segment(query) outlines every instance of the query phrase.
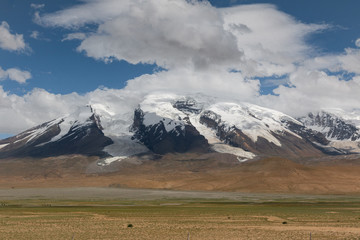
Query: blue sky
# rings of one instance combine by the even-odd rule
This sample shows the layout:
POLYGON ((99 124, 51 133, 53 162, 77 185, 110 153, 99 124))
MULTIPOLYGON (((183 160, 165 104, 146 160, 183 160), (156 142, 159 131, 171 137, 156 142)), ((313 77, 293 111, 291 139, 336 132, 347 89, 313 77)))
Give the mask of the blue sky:
MULTIPOLYGON (((153 65, 139 64, 135 65, 122 61, 115 61, 109 64, 86 57, 82 54, 75 51, 79 42, 61 42, 67 30, 56 28, 45 28, 33 22, 33 15, 36 10, 30 7, 30 3, 45 4, 41 12, 53 12, 67 8, 79 3, 79 1, 67 0, 35 1, 11 0, 3 0, 0 4, 0 21, 6 21, 10 26, 12 31, 23 35, 31 48, 31 52, 25 54, 8 52, 0 49, 0 65, 4 68, 17 67, 31 72, 32 78, 25 84, 21 84, 11 81, 0 82, 6 91, 22 95, 34 88, 42 88, 53 93, 59 93, 63 94, 72 92, 85 93, 95 89, 100 86, 105 86, 111 88, 123 88, 127 80, 146 73, 150 73, 157 67, 153 65), (34 30, 39 32, 39 40, 29 37, 34 30)), ((218 7, 227 7, 242 4, 265 3, 275 4, 279 9, 293 16, 298 20, 307 23, 325 23, 332 24, 335 28, 309 37, 308 41, 323 52, 341 52, 347 47, 353 45, 355 40, 360 36, 360 16, 357 12, 360 7, 360 2, 356 0, 339 1, 319 0, 315 1, 309 0, 296 0, 292 1, 284 0, 263 1, 251 0, 228 1, 212 0, 211 5, 218 7)), ((265 89, 265 94, 269 92, 265 89)))
POLYGON ((32 79, 25 84, 20 85, 12 81, 3 81, 2 84, 5 90, 14 93, 22 95, 34 88, 43 88, 50 92, 63 94, 72 92, 85 93, 95 89, 100 86, 104 86, 114 88, 123 88, 126 80, 127 80, 145 73, 151 73, 155 66, 150 66, 141 64, 137 65, 129 64, 124 61, 116 61, 111 64, 107 64, 84 56, 75 51, 78 42, 62 42, 63 37, 67 31, 55 28, 45 28, 33 22, 33 15, 35 10, 30 7, 30 3, 45 4, 43 11, 53 12, 78 3, 78 1, 31 1, 15 0, 5 0, 0 2, 0 21, 7 21, 13 31, 24 35, 25 40, 29 45, 32 50, 24 54, 5 51, 1 51, 0 60, 0 65, 4 68, 17 67, 32 72, 32 79), (30 36, 33 31, 39 31, 39 39, 33 39, 30 36))
MULTIPOLYGON (((104 7, 104 14, 110 12, 109 20, 103 15, 98 17, 106 20, 91 19, 91 15, 84 17, 84 23, 74 24, 66 20, 70 13, 81 13, 87 7, 91 8, 91 3, 71 0, 36 0, 32 1, 16 0, 1 0, 0 5, 0 23, 5 22, 11 35, 22 35, 25 46, 15 50, 0 47, 0 70, 6 71, 14 68, 32 75, 21 82, 19 78, 13 77, 7 73, 1 79, 0 83, 6 96, 1 100, 4 106, 6 101, 13 102, 10 115, 14 113, 14 117, 26 119, 27 123, 20 127, 0 127, 0 136, 8 136, 41 120, 31 120, 30 115, 15 115, 20 110, 15 107, 14 101, 24 101, 35 108, 25 96, 33 93, 34 89, 42 89, 48 93, 63 96, 74 92, 82 96, 99 88, 120 89, 125 87, 129 79, 148 75, 172 79, 172 75, 163 73, 164 69, 180 71, 178 65, 188 66, 188 61, 194 61, 194 68, 213 68, 220 65, 240 73, 245 82, 250 80, 259 81, 259 88, 252 94, 257 97, 270 94, 275 96, 269 96, 277 109, 290 113, 291 111, 282 106, 288 92, 294 91, 293 86, 300 82, 296 78, 304 68, 314 71, 325 71, 328 77, 335 75, 341 84, 341 75, 350 74, 350 80, 358 74, 348 59, 354 58, 358 59, 356 40, 360 38, 360 2, 356 0, 337 1, 327 0, 275 0, 269 1, 247 0, 210 0, 211 7, 194 7, 189 4, 184 6, 190 10, 193 8, 202 15, 194 20, 192 15, 187 17, 193 21, 214 20, 214 11, 223 14, 220 8, 232 8, 252 4, 272 4, 270 9, 264 5, 251 9, 243 8, 231 14, 252 14, 256 11, 266 11, 270 17, 281 18, 279 22, 287 28, 279 33, 286 44, 293 41, 295 46, 285 44, 283 48, 294 47, 296 53, 292 54, 292 49, 287 49, 287 58, 291 58, 292 66, 282 65, 285 60, 277 61, 274 67, 271 57, 278 59, 275 55, 278 50, 270 57, 256 53, 256 49, 246 46, 241 49, 241 44, 248 44, 250 40, 239 40, 239 53, 246 58, 239 63, 226 47, 227 43, 232 44, 231 36, 224 45, 219 47, 219 53, 208 52, 200 62, 195 62, 196 56, 178 58, 173 56, 184 51, 175 48, 171 56, 157 49, 145 53, 143 59, 140 52, 136 54, 120 51, 119 47, 101 52, 96 49, 96 45, 84 45, 81 51, 76 49, 88 40, 93 40, 91 34, 96 32, 101 25, 114 27, 109 34, 116 36, 115 29, 124 29, 124 26, 118 26, 110 20, 119 16, 104 7), (72 33, 82 33, 87 34, 85 39, 63 40, 72 33), (322 58, 318 68, 313 69, 311 60, 316 57, 322 58), (258 62, 259 69, 236 67, 240 65, 252 64, 258 62), (215 59, 221 55, 221 51, 229 51, 229 55, 220 60, 215 59), (335 69, 338 60, 345 66, 335 69), (202 66, 204 59, 210 59, 206 66, 202 66), (353 49, 351 53, 346 52, 347 47, 353 49), (292 23, 296 32, 291 32, 292 23), (109 53, 111 61, 106 60, 109 53), (290 88, 284 90, 281 85, 290 88), (299 41, 295 40, 298 35, 299 41)), ((199 25, 199 39, 204 42, 209 49, 217 49, 215 42, 207 42, 201 38, 208 33, 199 25)), ((256 34, 261 44, 272 39, 267 39, 266 32, 256 34)), ((269 100, 249 98, 244 100, 266 105, 269 100)), ((113 44, 114 38, 107 39, 102 34, 96 34, 107 44, 113 44)), ((0 102, 0 116, 5 118, 5 114, 9 115, 9 105, 2 111, 0 102)), ((350 109, 354 102, 352 98, 347 105, 333 105, 350 109)), ((54 117, 56 113, 50 116, 40 114, 40 119, 54 117)), ((237 26, 248 26, 254 32, 250 25, 237 22, 237 26)), ((176 21, 184 21, 186 17, 179 15, 176 21)), ((127 43, 131 52, 138 50, 127 43)), ((162 24, 155 17, 153 22, 162 24)), ((145 37, 138 33, 137 39, 145 37)), ((208 32, 220 30, 210 28, 208 32)), ((155 42, 162 43, 151 36, 155 42)), ((158 4, 167 4, 164 0, 158 4)), ((154 42, 150 46, 158 47, 154 42)), ((136 80, 131 83, 136 86, 136 80)), ((300 85, 294 88, 301 89, 300 85)), ((179 39, 179 42, 187 40, 179 39)), ((253 85, 248 89, 254 89, 253 85)))

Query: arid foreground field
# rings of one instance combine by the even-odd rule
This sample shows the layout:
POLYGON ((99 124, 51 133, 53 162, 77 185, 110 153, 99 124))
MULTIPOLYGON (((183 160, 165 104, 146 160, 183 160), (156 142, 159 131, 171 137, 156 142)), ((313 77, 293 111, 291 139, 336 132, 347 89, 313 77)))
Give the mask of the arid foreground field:
POLYGON ((360 201, 357 197, 259 194, 208 192, 184 192, 157 190, 145 190, 102 188, 77 188, 75 189, 16 189, 0 190, 1 207, 0 212, 0 229, 1 239, 37 239, 151 239, 307 239, 330 239, 360 239, 360 201))
POLYGON ((0 239, 30 240, 87 239, 226 239, 360 239, 360 161, 358 157, 345 159, 331 158, 312 160, 301 159, 293 160, 278 158, 270 158, 242 163, 233 158, 221 158, 216 155, 167 155, 160 159, 137 158, 119 162, 109 167, 99 165, 96 158, 88 158, 78 155, 41 159, 5 159, 0 161, 0 239))

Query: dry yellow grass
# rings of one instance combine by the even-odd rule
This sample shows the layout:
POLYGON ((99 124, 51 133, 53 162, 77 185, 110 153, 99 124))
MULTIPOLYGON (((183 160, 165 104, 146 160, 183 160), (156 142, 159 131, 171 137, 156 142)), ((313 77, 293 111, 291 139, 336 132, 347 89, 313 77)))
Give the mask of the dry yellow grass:
POLYGON ((257 203, 215 202, 171 200, 136 202, 126 201, 68 202, 39 200, 30 202, 24 201, 15 206, 10 206, 13 202, 7 202, 8 206, 0 208, 0 229, 1 239, 31 240, 50 239, 142 239, 187 239, 190 232, 190 239, 280 239, 310 239, 310 232, 313 239, 360 239, 360 205, 355 202, 347 202, 297 203, 287 202, 257 203), (134 227, 127 227, 130 223, 134 227))

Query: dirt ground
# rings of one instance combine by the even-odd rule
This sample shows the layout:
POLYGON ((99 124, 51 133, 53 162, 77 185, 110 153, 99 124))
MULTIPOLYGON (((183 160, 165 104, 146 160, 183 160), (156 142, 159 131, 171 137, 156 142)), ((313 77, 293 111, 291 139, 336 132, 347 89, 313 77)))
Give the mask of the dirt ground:
POLYGON ((241 163, 235 159, 223 159, 213 155, 180 154, 164 156, 160 159, 151 160, 131 159, 115 163, 109 166, 98 166, 96 157, 89 158, 82 156, 63 156, 55 158, 37 159, 0 159, 0 188, 38 188, 97 187, 166 189, 181 190, 242 192, 314 194, 360 194, 360 158, 310 161, 297 161, 281 158, 269 158, 241 163))
POLYGON ((93 201, 110 201, 114 200, 119 201, 147 201, 160 200, 164 201, 169 200, 181 200, 185 199, 191 201, 199 199, 210 201, 229 201, 258 203, 269 202, 314 202, 318 201, 327 202, 339 202, 350 201, 355 202, 360 201, 360 195, 309 195, 299 194, 267 193, 228 192, 212 191, 191 191, 169 190, 124 188, 100 187, 72 187, 70 188, 17 188, 11 189, 7 188, 0 189, 0 201, 35 201, 41 199, 45 199, 54 201, 63 200, 70 200, 77 201, 86 199, 93 201))
POLYGON ((116 239, 212 239, 303 239, 360 239, 360 204, 352 199, 338 201, 319 199, 312 197, 294 202, 290 197, 277 201, 268 201, 272 196, 264 197, 258 202, 205 199, 172 199, 174 198, 155 200, 95 200, 91 201, 79 200, 29 199, 5 200, 2 196, 0 212, 0 231, 1 239, 29 240, 34 239, 116 239))

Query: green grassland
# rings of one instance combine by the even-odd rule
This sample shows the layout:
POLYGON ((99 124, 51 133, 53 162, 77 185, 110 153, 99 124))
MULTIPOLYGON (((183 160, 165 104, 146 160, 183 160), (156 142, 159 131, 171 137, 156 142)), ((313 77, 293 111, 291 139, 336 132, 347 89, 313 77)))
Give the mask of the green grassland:
POLYGON ((360 203, 357 198, 321 199, 302 200, 288 198, 286 199, 255 201, 241 201, 198 199, 167 199, 138 201, 134 200, 100 200, 88 201, 80 200, 38 199, 2 200, 0 210, 0 239, 94 239, 310 239, 310 232, 312 239, 360 239, 360 203))

